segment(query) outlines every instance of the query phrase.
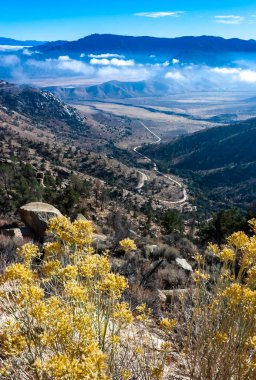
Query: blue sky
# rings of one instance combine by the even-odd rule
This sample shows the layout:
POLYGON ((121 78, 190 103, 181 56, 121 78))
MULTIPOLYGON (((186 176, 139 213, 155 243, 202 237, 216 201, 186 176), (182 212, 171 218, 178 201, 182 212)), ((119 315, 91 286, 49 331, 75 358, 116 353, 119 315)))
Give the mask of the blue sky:
POLYGON ((197 1, 185 0, 174 1, 166 0, 88 0, 45 0, 41 1, 29 0, 11 0, 2 2, 0 16, 0 36, 22 39, 54 40, 59 39, 73 40, 92 33, 110 33, 132 35, 145 35, 171 37, 186 35, 219 35, 227 38, 234 37, 249 39, 256 39, 256 2, 247 0, 245 5, 244 1, 234 0, 197 1))

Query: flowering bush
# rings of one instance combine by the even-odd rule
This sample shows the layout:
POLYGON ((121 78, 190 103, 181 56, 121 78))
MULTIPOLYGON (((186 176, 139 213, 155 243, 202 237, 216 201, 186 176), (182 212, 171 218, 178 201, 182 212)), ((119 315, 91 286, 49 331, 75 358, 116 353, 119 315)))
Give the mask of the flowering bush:
POLYGON ((248 237, 244 232, 233 233, 227 240, 227 244, 222 247, 210 244, 208 249, 219 261, 218 267, 211 274, 207 273, 203 257, 199 254, 195 256, 199 268, 194 272, 194 280, 196 285, 191 298, 192 302, 189 308, 187 300, 183 300, 180 321, 180 333, 187 358, 190 378, 204 380, 222 379, 229 380, 256 379, 256 220, 252 220, 250 224, 254 233, 253 237, 248 237))
MULTIPOLYGON (((156 357, 154 348, 140 326, 141 320, 145 321, 145 306, 136 312, 137 324, 136 336, 139 343, 136 347, 136 338, 131 345, 127 327, 133 323, 134 318, 128 304, 122 301, 122 295, 127 286, 125 278, 112 272, 107 254, 100 256, 94 253, 91 247, 93 228, 91 222, 78 220, 72 223, 65 217, 51 219, 48 230, 52 237, 52 241, 44 245, 43 256, 39 251, 38 247, 29 243, 17 251, 23 262, 9 265, 0 279, 1 290, 0 297, 3 318, 1 322, 0 341, 0 379, 81 380, 133 379, 135 375, 139 379, 161 379, 166 356, 165 348, 156 357), (136 350, 140 346, 141 354, 137 355, 136 350), (128 363, 133 361, 133 367, 128 363), (147 351, 147 358, 143 354, 147 351)), ((120 245, 126 250, 137 248, 132 241, 127 240, 120 245)), ((172 323, 165 319, 164 324, 165 329, 171 328, 172 323)))
POLYGON ((119 244, 121 249, 125 251, 125 252, 132 251, 136 250, 137 249, 136 245, 133 240, 132 240, 128 238, 121 240, 119 244))

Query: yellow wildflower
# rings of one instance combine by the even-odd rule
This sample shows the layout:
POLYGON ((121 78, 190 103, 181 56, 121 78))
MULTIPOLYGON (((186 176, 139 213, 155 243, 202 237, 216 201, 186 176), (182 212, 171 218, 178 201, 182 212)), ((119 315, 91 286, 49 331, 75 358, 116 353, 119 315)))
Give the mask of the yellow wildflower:
POLYGON ((250 226, 254 233, 256 234, 256 219, 254 218, 250 220, 249 223, 250 226))
POLYGON ((110 273, 108 273, 104 279, 98 284, 98 288, 103 291, 115 297, 116 298, 120 298, 123 292, 127 287, 127 280, 122 276, 118 274, 110 273))
POLYGON ((234 233, 229 237, 227 239, 228 243, 233 246, 237 249, 240 249, 244 247, 249 241, 249 239, 247 235, 243 232, 239 231, 239 232, 234 233))
POLYGON ((74 265, 72 265, 70 264, 63 268, 58 271, 58 275, 61 279, 65 280, 76 279, 78 272, 78 268, 74 265))
POLYGON ((210 278, 209 274, 206 273, 200 270, 195 270, 193 276, 194 283, 195 282, 208 281, 210 278))
POLYGON ((24 283, 26 282, 30 282, 34 279, 34 275, 31 269, 29 269, 26 265, 19 263, 9 265, 6 269, 2 277, 1 278, 1 282, 4 283, 7 281, 20 281, 24 283))
POLYGON ((135 243, 132 239, 128 238, 124 239, 119 242, 119 244, 122 250, 124 250, 126 252, 133 251, 137 249, 137 247, 135 243))
POLYGON ((57 274, 61 264, 59 260, 50 260, 52 261, 47 261, 43 262, 43 264, 41 268, 42 272, 42 274, 48 277, 48 276, 50 277, 57 274))
POLYGON ((132 378, 132 373, 129 371, 124 369, 124 370, 121 371, 121 380, 131 380, 132 378))
POLYGON ((163 318, 160 322, 160 327, 164 330, 170 332, 168 331, 172 331, 177 324, 177 320, 175 319, 169 320, 171 319, 165 318, 163 318))
POLYGON ((222 262, 233 262, 235 258, 235 253, 232 248, 225 247, 224 249, 220 251, 218 255, 217 255, 222 262))
POLYGON ((228 339, 228 337, 226 333, 221 332, 217 332, 214 337, 214 340, 218 342, 219 343, 226 343, 228 339))
POLYGON ((156 367, 152 368, 150 372, 151 372, 152 379, 157 380, 159 380, 163 378, 164 371, 163 364, 161 363, 159 363, 156 367))
POLYGON ((16 249, 19 256, 23 258, 25 264, 30 264, 32 259, 39 255, 38 254, 39 250, 37 246, 31 243, 26 243, 28 244, 24 244, 21 248, 16 249))

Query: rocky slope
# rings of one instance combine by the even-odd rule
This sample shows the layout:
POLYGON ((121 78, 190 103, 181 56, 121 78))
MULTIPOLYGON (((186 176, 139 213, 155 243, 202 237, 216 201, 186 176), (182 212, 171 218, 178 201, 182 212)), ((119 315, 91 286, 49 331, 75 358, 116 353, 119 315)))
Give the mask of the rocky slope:
POLYGON ((4 107, 10 111, 14 111, 22 115, 31 119, 36 123, 41 123, 52 128, 63 128, 64 130, 73 129, 82 131, 87 129, 86 118, 77 112, 74 108, 67 105, 58 98, 49 92, 26 86, 17 86, 4 81, 0 81, 0 106, 4 107))

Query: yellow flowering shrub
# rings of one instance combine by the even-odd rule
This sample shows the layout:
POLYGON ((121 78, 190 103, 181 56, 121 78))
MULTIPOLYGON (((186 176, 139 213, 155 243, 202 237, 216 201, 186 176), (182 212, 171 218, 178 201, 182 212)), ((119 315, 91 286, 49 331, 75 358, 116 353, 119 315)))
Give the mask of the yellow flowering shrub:
MULTIPOLYGON (((185 355, 188 363, 189 375, 191 379, 213 379, 238 380, 243 379, 252 380, 256 378, 256 348, 255 344, 256 330, 256 235, 248 236, 243 232, 235 232, 227 240, 226 245, 221 247, 210 244, 208 249, 219 262, 217 266, 212 268, 210 273, 202 256, 198 255, 194 257, 197 262, 197 268, 194 272, 193 278, 195 286, 193 290, 190 307, 184 303, 181 307, 182 312, 179 323, 187 327, 181 329, 185 355)), ((256 231, 256 220, 252 220, 250 224, 255 235, 256 231)))
MULTIPOLYGON (((148 372, 146 362, 150 357, 142 359, 144 364, 140 366, 135 354, 136 338, 141 347, 145 329, 137 336, 132 345, 129 340, 127 327, 134 325, 134 318, 128 303, 122 301, 123 294, 128 285, 124 277, 111 272, 111 267, 107 254, 101 256, 94 253, 91 247, 93 227, 89 221, 76 221, 72 223, 68 218, 61 217, 51 219, 47 230, 52 241, 45 244, 41 253, 34 244, 25 244, 18 252, 23 262, 9 265, 0 278, 0 298, 1 310, 4 316, 3 320, 0 324, 0 380, 22 380, 27 379, 54 380, 58 379, 73 380, 144 379, 148 378, 142 375, 148 372), (131 360, 135 363, 132 369, 129 364, 131 360)), ((135 249, 135 244, 126 238, 121 245, 125 249, 135 249)), ((154 378, 162 372, 163 360, 160 365, 153 366, 154 378)), ((147 355, 154 352, 147 342, 147 355)), ((166 353, 159 352, 160 357, 165 357, 166 353)), ((136 323, 141 323, 139 317, 136 323)))
POLYGON ((44 258, 40 261, 40 255, 37 247, 32 244, 26 244, 17 252, 22 259, 22 263, 13 264, 7 267, 1 278, 1 301, 5 319, 1 329, 0 340, 0 363, 3 370, 1 379, 16 379, 21 378, 24 371, 24 378, 39 379, 70 379, 74 380, 91 379, 108 380, 110 376, 108 357, 111 350, 119 344, 120 329, 133 321, 132 314, 127 304, 119 300, 127 286, 127 282, 122 276, 111 273, 108 258, 103 256, 94 255, 89 245, 92 241, 93 228, 91 223, 86 221, 76 221, 72 224, 69 219, 63 217, 51 219, 48 229, 54 240, 45 245, 44 258), (16 371, 16 363, 19 363, 20 378, 16 371))
POLYGON ((126 252, 133 251, 137 249, 136 245, 132 239, 127 238, 122 240, 121 240, 119 244, 121 249, 126 252))

